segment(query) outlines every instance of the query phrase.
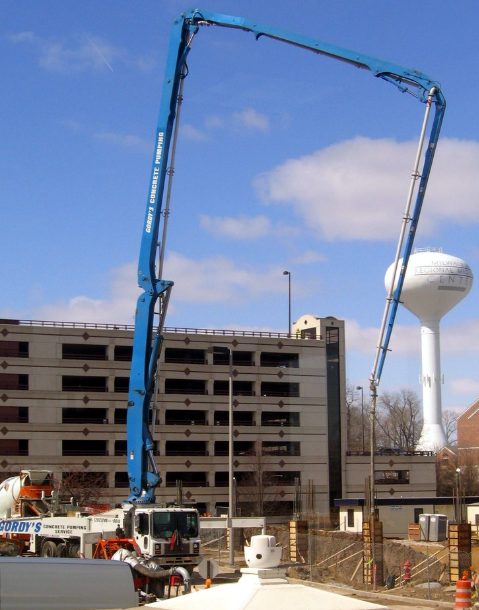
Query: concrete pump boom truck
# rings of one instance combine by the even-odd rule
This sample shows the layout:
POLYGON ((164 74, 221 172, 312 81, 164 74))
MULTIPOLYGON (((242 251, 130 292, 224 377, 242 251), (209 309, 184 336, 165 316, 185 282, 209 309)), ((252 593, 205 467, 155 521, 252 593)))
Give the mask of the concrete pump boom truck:
POLYGON ((297 46, 368 71, 374 76, 394 85, 402 92, 410 93, 420 102, 426 104, 427 116, 432 105, 436 108, 422 169, 414 171, 414 181, 419 183, 414 211, 405 213, 408 237, 403 256, 404 264, 395 293, 391 299, 395 305, 388 321, 389 334, 381 348, 381 369, 388 349, 389 336, 393 326, 408 260, 410 255, 445 110, 445 101, 438 83, 422 72, 400 66, 303 36, 243 18, 213 13, 197 8, 182 13, 174 22, 168 54, 155 142, 155 146, 138 267, 138 282, 141 292, 137 302, 134 339, 127 414, 127 448, 130 491, 129 501, 138 505, 155 501, 155 487, 161 483, 161 477, 153 455, 154 444, 150 430, 150 410, 158 372, 158 361, 163 338, 162 332, 173 282, 162 277, 168 215, 180 105, 183 98, 183 85, 188 72, 186 61, 195 35, 204 27, 217 26, 251 32, 257 40, 264 36, 297 46), (165 210, 163 204, 167 174, 169 178, 165 210), (160 225, 163 219, 162 240, 158 242, 160 225))
POLYGON ((183 87, 188 71, 186 62, 194 37, 205 27, 218 26, 252 33, 256 38, 269 37, 360 68, 393 85, 401 92, 410 94, 427 108, 408 201, 397 258, 402 257, 403 262, 395 292, 388 298, 393 307, 383 323, 387 331, 378 349, 378 362, 373 372, 373 382, 378 384, 393 327, 407 265, 412 248, 445 110, 445 101, 439 83, 420 71, 407 68, 310 38, 243 18, 219 14, 192 8, 181 14, 173 23, 163 87, 138 265, 138 284, 141 290, 136 306, 133 350, 127 410, 127 460, 130 494, 122 508, 97 515, 87 516, 70 512, 62 516, 52 516, 45 513, 0 519, 0 533, 29 534, 30 549, 38 554, 87 555, 95 542, 113 532, 121 532, 134 539, 141 553, 161 566, 182 565, 190 570, 197 562, 200 550, 198 513, 193 509, 163 508, 155 503, 155 489, 162 481, 154 456, 154 443, 150 427, 152 402, 159 373, 158 364, 163 339, 162 334, 168 303, 173 282, 162 277, 170 192, 183 87), (429 112, 434 107, 435 113, 421 168, 420 160, 429 112), (169 179, 165 204, 163 209, 167 174, 169 179), (161 221, 163 225, 162 238, 158 243, 161 221), (414 190, 418 190, 413 207, 412 202, 414 190))

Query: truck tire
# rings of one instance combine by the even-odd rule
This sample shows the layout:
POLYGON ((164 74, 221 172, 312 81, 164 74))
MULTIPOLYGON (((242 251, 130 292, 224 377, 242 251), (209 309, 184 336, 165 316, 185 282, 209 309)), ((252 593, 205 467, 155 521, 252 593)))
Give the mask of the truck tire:
POLYGON ((57 546, 55 542, 48 540, 43 543, 41 550, 41 556, 44 557, 55 557, 56 555, 57 546))
POLYGON ((160 578, 151 578, 148 587, 149 593, 153 594, 159 599, 163 598, 164 596, 166 581, 166 579, 160 578))
POLYGON ((65 556, 72 558, 79 558, 80 556, 80 543, 78 542, 72 542, 67 548, 67 553, 65 556))
POLYGON ((57 545, 56 552, 56 557, 63 558, 68 557, 68 552, 66 543, 62 542, 57 545))

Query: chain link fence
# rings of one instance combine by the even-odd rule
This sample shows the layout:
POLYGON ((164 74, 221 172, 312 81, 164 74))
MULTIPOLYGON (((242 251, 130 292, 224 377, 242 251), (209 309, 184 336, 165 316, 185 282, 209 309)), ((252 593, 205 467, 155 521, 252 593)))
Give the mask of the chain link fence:
MULTIPOLYGON (((360 534, 324 530, 309 526, 292 534, 289 525, 267 526, 267 533, 276 537, 277 545, 283 548, 282 565, 288 568, 288 575, 294 578, 326 583, 336 583, 365 589, 376 588, 399 589, 414 586, 446 587, 452 584, 450 578, 450 562, 459 562, 462 571, 471 567, 471 553, 458 551, 452 556, 447 541, 435 543, 400 540, 385 540, 381 543, 369 544, 364 543, 360 534)), ((229 539, 227 529, 202 530, 202 551, 205 557, 215 559, 221 567, 228 564, 229 539)), ((258 530, 235 530, 235 558, 238 565, 244 565, 243 548, 252 536, 262 532, 258 530)))

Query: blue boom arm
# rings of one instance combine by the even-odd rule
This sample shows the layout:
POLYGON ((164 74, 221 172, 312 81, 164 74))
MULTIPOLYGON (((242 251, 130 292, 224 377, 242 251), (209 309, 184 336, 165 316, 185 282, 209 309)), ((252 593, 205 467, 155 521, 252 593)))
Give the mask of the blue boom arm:
MULTIPOLYGON (((129 502, 144 503, 155 501, 155 487, 162 482, 154 458, 154 445, 149 425, 150 409, 162 340, 162 328, 172 282, 164 280, 157 275, 156 260, 164 194, 173 130, 176 116, 180 83, 186 73, 186 61, 194 35, 203 26, 218 26, 238 29, 253 33, 256 39, 264 36, 307 49, 369 71, 374 76, 392 83, 402 92, 412 93, 420 102, 428 103, 428 97, 435 104, 436 112, 425 163, 421 175, 421 184, 409 238, 411 243, 406 250, 404 272, 411 249, 445 108, 445 103, 439 84, 426 75, 414 69, 409 69, 349 50, 340 48, 314 39, 238 17, 223 15, 197 9, 192 9, 180 15, 174 22, 170 41, 156 135, 156 142, 138 266, 138 284, 142 291, 137 302, 127 417, 128 472, 130 488, 129 502), (155 308, 160 298, 161 305, 157 327, 154 328, 155 308)), ((400 280, 394 299, 398 304, 402 285, 400 280)), ((392 331, 394 316, 389 323, 392 331)), ((388 351, 385 344, 383 354, 388 351)))

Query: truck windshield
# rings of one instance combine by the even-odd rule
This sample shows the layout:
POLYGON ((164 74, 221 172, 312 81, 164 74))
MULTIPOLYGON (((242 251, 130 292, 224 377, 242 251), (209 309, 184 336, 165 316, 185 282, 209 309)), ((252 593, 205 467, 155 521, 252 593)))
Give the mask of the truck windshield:
POLYGON ((181 536, 186 539, 198 536, 198 525, 197 514, 194 512, 156 512, 152 514, 153 527, 153 538, 161 538, 170 539, 174 532, 179 532, 181 536))

